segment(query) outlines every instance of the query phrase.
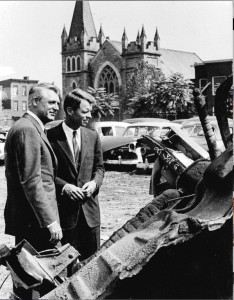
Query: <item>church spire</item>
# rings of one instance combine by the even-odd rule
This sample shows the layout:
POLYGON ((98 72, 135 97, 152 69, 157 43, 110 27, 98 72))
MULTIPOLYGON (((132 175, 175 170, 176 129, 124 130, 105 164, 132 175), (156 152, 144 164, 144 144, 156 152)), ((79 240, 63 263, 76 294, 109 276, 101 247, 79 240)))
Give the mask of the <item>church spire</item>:
POLYGON ((156 30, 154 38, 154 45, 156 48, 156 50, 159 50, 160 48, 160 39, 158 31, 158 29, 156 26, 156 30))
POLYGON ((140 38, 139 29, 138 32, 136 40, 136 44, 139 45, 140 43, 140 38))
POLYGON ((142 25, 142 29, 140 37, 141 49, 143 51, 145 50, 147 41, 147 37, 145 32, 144 25, 142 25))
POLYGON ((125 49, 127 49, 128 44, 128 40, 125 28, 124 29, 122 37, 122 51, 123 53, 125 49))
POLYGON ((88 38, 95 37, 97 37, 94 23, 89 3, 89 1, 76 1, 75 7, 71 24, 69 35, 69 39, 74 38, 75 40, 75 37, 79 39, 82 33, 82 32, 86 31, 88 38))
POLYGON ((102 28, 102 24, 101 24, 98 36, 98 40, 100 44, 101 47, 102 45, 103 44, 105 40, 105 36, 102 28))
POLYGON ((67 36, 68 38, 67 32, 65 26, 65 24, 62 32, 61 38, 62 48, 64 46, 67 41, 67 36))

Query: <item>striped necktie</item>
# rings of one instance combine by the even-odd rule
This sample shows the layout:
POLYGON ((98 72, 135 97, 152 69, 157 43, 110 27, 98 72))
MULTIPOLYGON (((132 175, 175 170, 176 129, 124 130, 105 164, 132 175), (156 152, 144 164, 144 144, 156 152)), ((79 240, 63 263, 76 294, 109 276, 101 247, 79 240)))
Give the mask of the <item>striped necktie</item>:
POLYGON ((73 136, 72 141, 74 153, 74 158, 76 165, 78 165, 79 155, 79 147, 77 141, 77 131, 73 131, 73 136))

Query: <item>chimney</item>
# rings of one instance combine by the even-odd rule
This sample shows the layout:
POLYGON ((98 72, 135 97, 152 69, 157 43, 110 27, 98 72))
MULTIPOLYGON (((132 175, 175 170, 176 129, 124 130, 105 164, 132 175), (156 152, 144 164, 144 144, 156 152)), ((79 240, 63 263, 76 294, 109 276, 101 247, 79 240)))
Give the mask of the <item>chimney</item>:
POLYGON ((24 76, 23 79, 25 80, 29 80, 29 76, 24 76))

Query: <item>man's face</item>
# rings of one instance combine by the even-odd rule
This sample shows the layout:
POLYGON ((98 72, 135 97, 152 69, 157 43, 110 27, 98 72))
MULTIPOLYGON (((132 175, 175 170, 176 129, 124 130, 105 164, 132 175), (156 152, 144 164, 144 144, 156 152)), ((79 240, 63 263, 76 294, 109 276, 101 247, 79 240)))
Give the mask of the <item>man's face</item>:
POLYGON ((92 105, 86 100, 82 99, 80 105, 80 106, 77 110, 73 111, 72 109, 70 116, 70 120, 74 126, 75 127, 80 128, 78 127, 83 126, 85 127, 88 123, 88 122, 91 117, 92 105))
POLYGON ((59 108, 60 101, 59 97, 53 90, 45 89, 42 88, 40 92, 40 97, 38 97, 37 102, 36 114, 41 120, 44 124, 50 121, 53 121, 59 108))

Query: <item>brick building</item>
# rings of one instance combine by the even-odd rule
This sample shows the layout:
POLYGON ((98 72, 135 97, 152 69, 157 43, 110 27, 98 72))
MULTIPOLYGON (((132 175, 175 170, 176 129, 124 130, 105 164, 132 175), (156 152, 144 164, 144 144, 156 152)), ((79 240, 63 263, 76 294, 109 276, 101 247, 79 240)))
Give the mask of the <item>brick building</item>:
POLYGON ((0 81, 0 87, 1 85, 0 92, 0 126, 10 126, 25 113, 28 107, 28 93, 30 89, 34 84, 38 83, 38 80, 31 80, 26 76, 21 79, 9 79, 0 81))
MULTIPOLYGON (((204 61, 201 63, 195 63, 195 83, 196 87, 203 88, 209 83, 211 83, 210 87, 207 90, 206 96, 207 108, 209 115, 214 115, 214 102, 216 91, 218 87, 226 78, 232 74, 232 66, 233 62, 232 59, 222 60, 204 61)), ((230 95, 228 106, 229 114, 232 119, 232 95, 230 95)))
POLYGON ((195 80, 195 74, 194 63, 202 63, 202 60, 194 53, 174 50, 161 48, 160 43, 160 37, 157 27, 153 38, 152 36, 152 41, 148 41, 146 32, 144 26, 142 26, 141 32, 136 33, 136 40, 128 42, 127 31, 124 27, 121 41, 114 41, 104 35, 104 31, 101 25, 97 35, 89 3, 89 1, 76 1, 69 34, 64 26, 61 38, 63 97, 74 88, 79 87, 86 90, 88 86, 96 88, 101 87, 105 87, 108 93, 115 92, 119 94, 126 89, 126 81, 140 61, 145 61, 161 69, 167 76, 173 72, 178 72, 183 74, 185 78, 195 80))

